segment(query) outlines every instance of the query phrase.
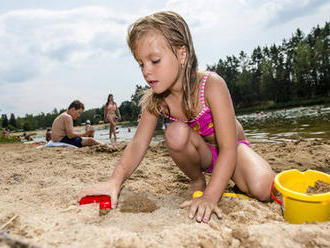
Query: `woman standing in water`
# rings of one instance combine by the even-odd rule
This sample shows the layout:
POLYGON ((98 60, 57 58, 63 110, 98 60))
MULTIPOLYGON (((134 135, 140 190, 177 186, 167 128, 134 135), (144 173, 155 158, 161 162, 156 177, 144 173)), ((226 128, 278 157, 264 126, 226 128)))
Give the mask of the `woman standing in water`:
POLYGON ((107 101, 104 108, 104 121, 110 123, 109 134, 109 138, 111 142, 112 134, 114 135, 114 139, 115 143, 117 141, 116 130, 116 122, 121 120, 121 115, 119 109, 113 99, 113 95, 109 93, 107 101))

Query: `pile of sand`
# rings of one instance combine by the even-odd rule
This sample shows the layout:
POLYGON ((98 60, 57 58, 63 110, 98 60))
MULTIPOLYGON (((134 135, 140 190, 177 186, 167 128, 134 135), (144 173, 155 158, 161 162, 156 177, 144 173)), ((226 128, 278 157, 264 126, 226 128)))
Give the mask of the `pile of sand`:
MULTIPOLYGON (((98 216, 98 204, 78 206, 77 195, 83 186, 106 180, 111 173, 119 159, 126 144, 109 147, 104 146, 77 149, 63 148, 52 148, 36 149, 34 145, 12 144, 0 145, 0 192, 0 247, 58 247, 330 247, 330 222, 314 224, 293 225, 284 221, 280 206, 276 203, 262 203, 252 199, 249 200, 225 197, 218 203, 223 212, 223 219, 219 220, 214 214, 208 224, 198 223, 188 218, 186 209, 181 209, 177 206, 191 196, 189 190, 189 180, 175 165, 171 159, 165 146, 161 143, 150 147, 140 166, 125 183, 120 198, 120 209, 112 210, 106 216, 98 216)), ((271 165, 276 172, 294 168, 301 170, 312 169, 330 173, 330 143, 318 141, 302 141, 297 143, 258 144, 253 146, 271 165)))

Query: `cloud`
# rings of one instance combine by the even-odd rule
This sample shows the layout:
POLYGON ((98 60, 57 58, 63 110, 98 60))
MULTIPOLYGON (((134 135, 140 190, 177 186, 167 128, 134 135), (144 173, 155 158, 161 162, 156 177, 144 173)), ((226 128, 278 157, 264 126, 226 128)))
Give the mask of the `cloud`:
POLYGON ((39 74, 39 71, 37 66, 33 63, 28 63, 20 62, 16 64, 12 64, 8 69, 0 69, 0 84, 3 83, 15 83, 27 81, 32 78, 39 74))
POLYGON ((266 22, 266 27, 269 27, 278 25, 282 25, 295 19, 314 14, 314 13, 324 5, 328 5, 330 1, 320 0, 307 0, 303 1, 291 0, 287 0, 285 1, 277 1, 271 2, 266 5, 269 11, 273 12, 269 14, 273 17, 266 22))
POLYGON ((82 7, 71 10, 57 10, 33 9, 13 11, 0 15, 0 51, 1 55, 0 60, 0 66, 7 68, 1 70, 0 79, 0 83, 21 82, 37 76, 44 71, 49 70, 55 66, 60 66, 64 64, 72 66, 81 64, 87 62, 90 57, 109 54, 113 57, 117 57, 122 56, 124 48, 126 49, 125 39, 127 23, 129 22, 130 16, 118 16, 112 9, 101 7, 82 7), (36 69, 39 61, 43 61, 41 70, 36 69), (30 63, 32 57, 34 62, 30 63), (27 65, 23 64, 28 61, 27 65))

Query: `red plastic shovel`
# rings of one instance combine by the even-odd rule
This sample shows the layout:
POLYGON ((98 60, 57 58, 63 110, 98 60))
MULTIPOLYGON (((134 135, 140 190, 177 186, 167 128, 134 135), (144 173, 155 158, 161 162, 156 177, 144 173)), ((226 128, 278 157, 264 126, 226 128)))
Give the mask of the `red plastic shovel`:
POLYGON ((100 207, 99 214, 100 216, 103 215, 107 214, 110 211, 111 207, 111 197, 108 195, 97 195, 93 196, 86 196, 80 199, 80 205, 82 205, 94 203, 100 203, 100 207))

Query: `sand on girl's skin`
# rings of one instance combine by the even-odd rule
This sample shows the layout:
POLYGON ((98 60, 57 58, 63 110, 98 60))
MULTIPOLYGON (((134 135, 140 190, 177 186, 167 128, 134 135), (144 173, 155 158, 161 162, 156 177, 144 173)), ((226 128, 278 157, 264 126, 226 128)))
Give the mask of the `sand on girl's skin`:
MULTIPOLYGON (((200 224, 188 218, 186 209, 181 209, 177 206, 192 195, 189 191, 189 180, 175 165, 171 159, 165 146, 161 143, 151 145, 140 166, 124 184, 120 199, 121 209, 111 210, 106 216, 99 216, 99 206, 95 204, 79 206, 76 197, 83 186, 106 180, 110 175, 119 159, 125 144, 121 144, 115 147, 103 146, 77 149, 61 148, 36 149, 34 145, 12 144, 0 145, 0 229, 0 247, 12 247, 1 237, 5 230, 11 239, 17 239, 28 244, 40 247, 330 247, 330 222, 296 225, 289 224, 283 219, 280 206, 276 203, 262 203, 255 200, 235 199, 224 197, 219 204, 224 216, 219 220, 214 214, 208 224, 200 224)), ((275 172, 296 168, 300 170, 313 169, 330 173, 330 143, 318 141, 301 141, 295 143, 257 144, 251 146, 271 164, 275 172)))

